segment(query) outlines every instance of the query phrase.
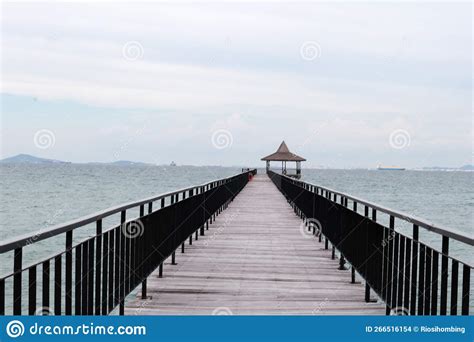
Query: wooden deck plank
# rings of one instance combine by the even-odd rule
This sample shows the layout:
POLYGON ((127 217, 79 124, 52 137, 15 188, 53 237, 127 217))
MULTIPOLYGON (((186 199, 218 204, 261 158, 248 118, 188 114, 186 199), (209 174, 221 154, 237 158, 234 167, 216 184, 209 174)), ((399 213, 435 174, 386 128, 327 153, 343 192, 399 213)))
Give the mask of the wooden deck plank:
POLYGON ((163 278, 159 278, 157 270, 148 279, 148 294, 152 298, 143 300, 137 296, 127 301, 125 313, 129 315, 203 315, 231 313, 241 315, 316 315, 386 314, 382 303, 364 303, 364 285, 350 283, 350 271, 338 269, 338 260, 331 260, 331 250, 324 250, 324 244, 301 232, 302 221, 297 217, 283 196, 265 175, 257 175, 244 189, 201 237, 190 246, 186 243, 185 254, 176 253, 178 266, 165 262, 163 278))

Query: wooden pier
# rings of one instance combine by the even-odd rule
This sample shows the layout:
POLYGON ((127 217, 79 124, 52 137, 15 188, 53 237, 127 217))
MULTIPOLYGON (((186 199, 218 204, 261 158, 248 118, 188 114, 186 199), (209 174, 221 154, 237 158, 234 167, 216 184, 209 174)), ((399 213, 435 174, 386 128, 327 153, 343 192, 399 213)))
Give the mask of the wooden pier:
POLYGON ((339 261, 331 258, 331 250, 324 249, 324 244, 306 230, 302 221, 265 173, 254 178, 205 231, 205 235, 201 236, 190 245, 186 242, 185 253, 176 252, 176 265, 171 265, 171 258, 164 263, 163 276, 159 277, 158 269, 147 278, 147 299, 141 299, 140 292, 125 302, 125 315, 210 315, 214 314, 259 315, 385 315, 385 303, 366 303, 364 299, 364 285, 358 282, 352 284, 350 270, 339 270, 339 261))
POLYGON ((0 254, 9 253, 12 257, 12 270, 0 278, 0 315, 36 315, 38 310, 61 315, 300 315, 382 315, 386 314, 419 315, 472 315, 472 265, 449 254, 451 241, 473 248, 474 238, 461 232, 438 226, 420 219, 353 196, 267 170, 267 174, 257 175, 255 169, 244 169, 239 174, 112 207, 68 222, 0 242, 0 254), (48 257, 26 265, 23 261, 24 247, 31 252, 35 243, 61 236, 65 239, 64 249, 48 257), (441 250, 426 244, 419 238, 423 229, 435 234, 441 239, 441 250), (92 224, 96 226, 96 234, 75 242, 76 230, 92 224), (413 225, 412 235, 404 234, 398 229, 401 223, 413 225), (118 220, 111 226, 103 226, 104 219, 118 220), (310 231, 305 223, 311 222, 310 231))

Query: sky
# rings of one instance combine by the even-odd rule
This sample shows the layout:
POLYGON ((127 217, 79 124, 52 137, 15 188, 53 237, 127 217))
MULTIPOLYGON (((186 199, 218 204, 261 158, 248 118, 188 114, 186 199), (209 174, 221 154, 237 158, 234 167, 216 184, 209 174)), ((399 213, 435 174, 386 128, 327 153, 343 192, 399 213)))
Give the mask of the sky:
POLYGON ((374 168, 379 164, 409 167, 434 166, 459 166, 473 162, 472 77, 472 3, 386 2, 254 2, 232 3, 203 2, 185 3, 88 3, 1 3, 1 82, 0 159, 21 153, 76 162, 128 160, 161 164, 174 161, 178 164, 264 166, 260 158, 273 152, 284 139, 290 150, 309 160, 302 167, 374 168))

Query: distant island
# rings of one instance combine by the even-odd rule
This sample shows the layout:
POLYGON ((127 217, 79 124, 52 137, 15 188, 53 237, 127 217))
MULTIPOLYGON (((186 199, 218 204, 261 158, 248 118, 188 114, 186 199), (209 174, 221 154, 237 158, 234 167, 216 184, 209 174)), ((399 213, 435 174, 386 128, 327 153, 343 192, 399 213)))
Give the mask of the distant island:
MULTIPOLYGON (((142 162, 137 162, 125 160, 122 160, 110 162, 72 162, 42 158, 26 154, 20 154, 0 160, 0 164, 67 164, 90 165, 103 165, 126 166, 157 166, 159 165, 142 162)), ((417 168, 413 168, 410 170, 433 171, 474 171, 474 165, 468 164, 457 168, 455 167, 442 167, 438 166, 417 168)), ((174 167, 178 165, 173 161, 169 164, 163 164, 159 166, 170 166, 174 167)), ((318 167, 315 169, 331 169, 328 167, 318 167)), ((181 165, 184 166, 192 167, 195 165, 181 165)), ((239 168, 241 166, 233 166, 239 168)))
POLYGON ((155 164, 148 164, 150 163, 128 161, 126 160, 122 160, 111 162, 96 162, 76 163, 58 160, 42 158, 26 154, 18 154, 18 155, 10 157, 0 160, 0 164, 76 164, 99 165, 105 165, 128 166, 150 166, 155 164))
POLYGON ((18 155, 10 157, 0 160, 0 163, 5 164, 62 164, 71 163, 58 160, 41 158, 26 154, 18 154, 18 155))

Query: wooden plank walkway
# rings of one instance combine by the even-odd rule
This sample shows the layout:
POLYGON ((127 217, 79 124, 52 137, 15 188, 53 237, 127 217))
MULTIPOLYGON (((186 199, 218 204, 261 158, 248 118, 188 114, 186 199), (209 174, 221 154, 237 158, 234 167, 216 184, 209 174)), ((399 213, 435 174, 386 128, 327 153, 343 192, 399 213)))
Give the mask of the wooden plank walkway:
POLYGON ((156 270, 148 279, 148 294, 152 298, 144 300, 137 296, 127 301, 125 315, 200 315, 223 314, 252 315, 318 315, 385 314, 385 306, 380 303, 364 303, 364 284, 350 284, 351 275, 349 270, 338 270, 338 260, 331 260, 331 250, 324 250, 324 243, 319 243, 317 238, 306 235, 301 227, 302 221, 296 216, 284 197, 266 175, 257 175, 245 188, 199 239, 189 246, 187 242, 185 254, 177 250, 176 258, 178 265, 171 265, 169 261, 165 262, 163 278, 159 278, 156 270))

